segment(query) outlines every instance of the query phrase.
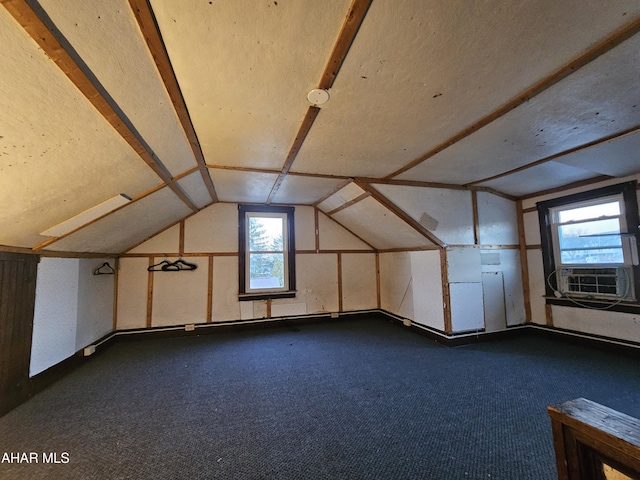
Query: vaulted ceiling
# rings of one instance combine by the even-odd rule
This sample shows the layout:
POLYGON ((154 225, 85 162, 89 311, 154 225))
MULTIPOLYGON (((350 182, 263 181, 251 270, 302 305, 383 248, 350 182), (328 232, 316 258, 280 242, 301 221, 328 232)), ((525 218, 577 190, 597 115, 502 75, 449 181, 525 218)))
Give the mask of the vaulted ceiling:
POLYGON ((174 0, 0 0, 0 41, 3 65, 0 87, 0 245, 38 250, 120 252, 214 202, 238 202, 315 205, 352 181, 375 198, 374 184, 462 187, 487 190, 515 198, 581 181, 640 173, 640 3, 634 0, 534 0, 515 2, 508 0, 269 0, 174 0), (40 233, 121 193, 133 201, 87 225, 55 238, 40 233), (331 99, 322 105, 311 105, 306 94, 316 88, 328 90, 331 99))

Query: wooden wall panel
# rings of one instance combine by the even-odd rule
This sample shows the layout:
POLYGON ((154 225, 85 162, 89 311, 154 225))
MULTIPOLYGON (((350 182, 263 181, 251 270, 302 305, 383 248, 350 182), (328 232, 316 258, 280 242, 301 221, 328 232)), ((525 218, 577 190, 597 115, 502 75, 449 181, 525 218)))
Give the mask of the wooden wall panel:
POLYGON ((0 415, 5 413, 26 399, 29 394, 29 369, 35 298, 35 289, 39 256, 31 255, 0 253, 0 415))

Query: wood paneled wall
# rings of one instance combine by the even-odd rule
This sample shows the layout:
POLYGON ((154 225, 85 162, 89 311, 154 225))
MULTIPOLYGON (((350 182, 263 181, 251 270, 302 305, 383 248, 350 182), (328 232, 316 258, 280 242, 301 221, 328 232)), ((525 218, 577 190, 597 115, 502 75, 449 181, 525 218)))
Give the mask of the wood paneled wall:
POLYGON ((29 396, 29 371, 36 287, 37 267, 40 256, 32 255, 6 253, 0 252, 0 415, 2 415, 23 401, 29 396))

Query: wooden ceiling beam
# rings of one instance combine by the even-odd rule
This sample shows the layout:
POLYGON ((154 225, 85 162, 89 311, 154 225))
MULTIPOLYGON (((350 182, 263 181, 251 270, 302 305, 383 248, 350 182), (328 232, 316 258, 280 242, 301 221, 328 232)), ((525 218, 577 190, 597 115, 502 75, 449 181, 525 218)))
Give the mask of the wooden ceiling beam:
POLYGON ((355 183, 372 197, 406 223, 430 241, 439 247, 442 248, 446 247, 446 244, 426 228, 419 222, 409 215, 368 183, 357 180, 355 180, 355 183))
MULTIPOLYGON (((318 89, 327 89, 332 86, 371 4, 373 0, 352 0, 352 1, 331 54, 318 84, 318 89)), ((273 186, 266 203, 270 204, 276 194, 289 171, 320 110, 317 106, 309 107, 286 159, 280 175, 273 186)))
POLYGON ((640 131, 640 126, 636 126, 621 132, 619 132, 591 142, 560 152, 520 167, 476 181, 467 183, 466 186, 471 186, 483 183, 499 178, 523 171, 536 166, 555 160, 561 157, 591 148, 599 145, 640 131))
POLYGON ((288 154, 282 169, 269 194, 266 203, 270 204, 272 201, 289 171, 294 161, 320 110, 320 108, 313 106, 309 106, 306 114, 304 118, 288 154))
POLYGON ((509 112, 540 94, 589 63, 608 52, 636 34, 640 32, 640 17, 616 31, 610 36, 597 44, 584 53, 509 101, 500 107, 460 132, 399 169, 386 176, 385 178, 393 178, 420 164, 503 116, 509 112))
POLYGON ((88 222, 60 236, 50 238, 32 247, 33 252, 40 252, 46 247, 67 237, 97 222, 118 211, 123 209, 132 204, 166 187, 166 184, 160 184, 145 192, 135 197, 131 198, 131 201, 88 222))
POLYGON ((183 96, 164 43, 155 17, 148 0, 129 0, 129 4, 134 14, 140 29, 170 98, 177 116, 186 136, 197 163, 200 172, 213 202, 217 202, 218 198, 213 182, 209 174, 201 147, 192 122, 183 96))
POLYGON ((93 74, 83 62, 43 10, 36 3, 37 13, 26 0, 0 0, 2 4, 6 9, 79 90, 141 158, 182 201, 193 211, 199 210, 179 185, 175 183, 169 172, 141 137, 121 110, 109 96, 93 74))
POLYGON ((373 0, 353 0, 351 4, 332 52, 326 65, 318 86, 319 89, 327 89, 331 88, 344 61, 352 44, 373 0))

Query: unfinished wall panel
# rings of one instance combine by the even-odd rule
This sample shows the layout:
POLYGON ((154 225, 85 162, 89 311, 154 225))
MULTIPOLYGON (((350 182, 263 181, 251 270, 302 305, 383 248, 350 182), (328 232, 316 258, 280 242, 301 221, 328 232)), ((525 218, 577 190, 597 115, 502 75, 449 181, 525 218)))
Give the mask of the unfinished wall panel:
POLYGON ((541 239, 539 225, 539 219, 537 210, 531 212, 527 212, 523 214, 523 221, 525 232, 525 239, 526 245, 541 245, 541 239))
POLYGON ((47 247, 48 250, 56 250, 82 252, 119 253, 173 224, 191 213, 190 209, 168 188, 164 188, 128 205, 60 240, 47 247), (156 212, 162 212, 161 216, 156 212))
POLYGON ((305 303, 309 314, 317 313, 338 312, 338 293, 337 260, 337 254, 303 254, 296 256, 297 278, 297 293, 296 298, 280 300, 276 303, 305 303))
POLYGON ((546 324, 545 305, 545 287, 546 281, 543 269, 542 252, 537 250, 527 250, 527 256, 529 275, 529 292, 532 316, 531 323, 546 324))
POLYGON ((414 248, 434 246, 433 243, 373 198, 369 197, 331 216, 344 225, 348 225, 353 232, 377 249, 404 248, 414 248))
POLYGON ((452 332, 459 333, 471 331, 476 331, 484 328, 484 311, 482 283, 451 283, 449 286, 450 292, 451 312, 452 332))
POLYGON ((296 250, 315 250, 315 226, 314 211, 313 207, 305 206, 296 206, 294 215, 295 227, 295 232, 296 250))
MULTIPOLYGON (((151 327, 178 325, 207 322, 208 257, 189 257, 189 262, 198 265, 197 269, 189 271, 167 271, 153 272, 153 302, 151 327)), ((178 258, 167 258, 171 262, 178 258)))
POLYGON ((410 252, 413 292, 413 321, 419 324, 433 328, 441 331, 445 331, 445 325, 443 303, 444 303, 442 287, 441 272, 440 252, 436 250, 432 251, 426 251, 410 252))
POLYGON ((411 263, 411 256, 409 252, 394 252, 390 253, 383 253, 379 255, 380 260, 381 308, 390 312, 410 319, 414 319, 413 285, 411 263))
POLYGON ((377 308, 376 277, 376 263, 374 254, 342 254, 341 268, 342 274, 342 311, 373 309, 377 308))
POLYGON ((117 317, 117 329, 120 330, 136 328, 144 328, 146 324, 147 311, 148 281, 149 273, 147 269, 149 265, 149 259, 145 258, 125 258, 120 258, 119 265, 118 288, 117 317))
POLYGON ((499 285, 503 291, 504 303, 504 307, 506 314, 506 325, 511 326, 524 324, 526 320, 526 314, 524 304, 524 296, 522 278, 522 274, 519 250, 513 249, 497 249, 493 250, 482 250, 481 254, 483 282, 484 283, 486 273, 499 273, 503 282, 499 285))
POLYGON ((374 184, 375 188, 401 208, 414 219, 419 222, 443 242, 451 245, 466 244, 474 244, 473 218, 471 198, 471 192, 467 190, 439 188, 416 187, 380 184, 374 184))
POLYGON ((493 194, 485 192, 477 192, 478 215, 480 236, 480 243, 486 245, 514 245, 519 244, 516 215, 516 207, 515 202, 493 194))
POLYGON ((185 252, 238 252, 238 211, 237 204, 229 203, 217 203, 206 208, 185 220, 185 252))
POLYGON ((129 253, 154 253, 158 254, 173 253, 177 253, 179 250, 180 225, 175 225, 156 235, 129 251, 129 253))
POLYGON ((553 305, 552 308, 553 322, 555 327, 612 338, 632 341, 637 342, 639 337, 638 333, 640 330, 640 315, 615 312, 607 312, 604 316, 602 311, 580 308, 562 307, 553 305))
POLYGON ((370 246, 343 227, 331 218, 320 212, 318 216, 319 230, 319 242, 320 250, 372 250, 370 246))
POLYGON ((252 302, 238 302, 238 256, 215 256, 213 263, 212 320, 214 322, 233 320, 238 320, 246 317, 241 314, 241 306, 250 306, 253 314, 252 302))
POLYGON ((502 272, 482 272, 482 278, 483 300, 484 311, 485 329, 488 332, 498 331, 506 329, 507 324, 504 281, 502 272))

